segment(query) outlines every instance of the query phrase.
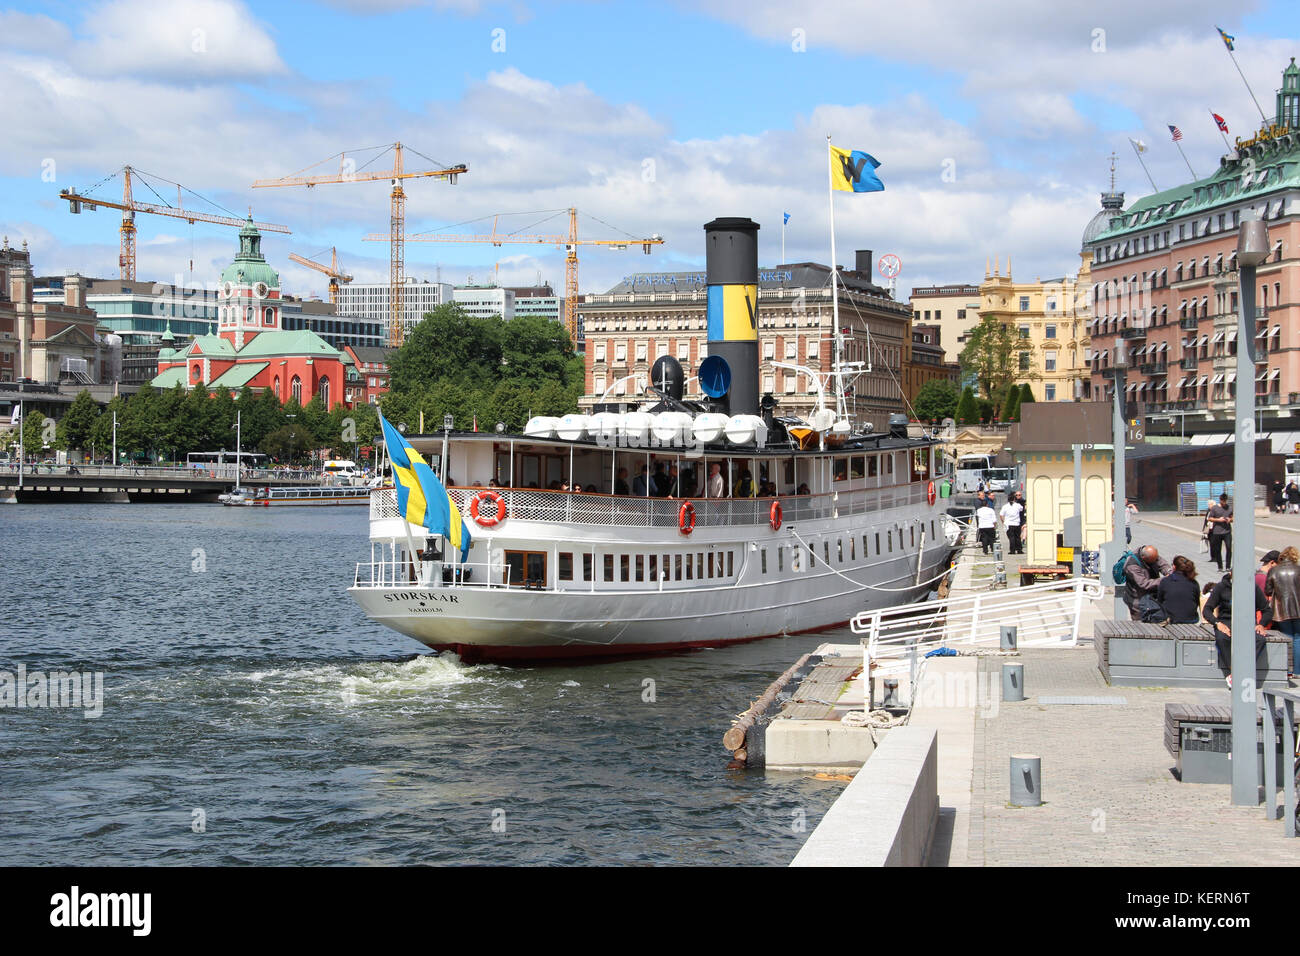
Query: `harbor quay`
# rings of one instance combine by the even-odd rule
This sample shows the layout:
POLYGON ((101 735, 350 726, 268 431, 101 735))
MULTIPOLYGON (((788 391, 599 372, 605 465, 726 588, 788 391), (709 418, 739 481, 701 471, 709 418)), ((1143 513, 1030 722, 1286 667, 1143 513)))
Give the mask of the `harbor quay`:
MULTIPOLYGON (((1084 601, 1076 641, 1051 639, 1051 629, 1035 625, 1049 610, 1022 611, 1010 618, 1021 633, 1040 637, 1010 651, 993 642, 954 647, 955 655, 930 657, 921 668, 914 697, 905 670, 888 692, 915 703, 874 727, 830 731, 867 738, 859 748, 868 755, 860 766, 818 767, 852 780, 792 861, 793 866, 907 865, 936 867, 1029 866, 1211 867, 1295 865, 1300 843, 1284 836, 1284 819, 1267 815, 1262 786, 1260 806, 1232 805, 1229 783, 1195 782, 1190 752, 1185 766, 1171 750, 1166 724, 1171 707, 1204 714, 1230 706, 1227 686, 1137 685, 1106 680, 1092 634, 1115 620, 1113 591, 1106 588, 1102 598, 1084 601), (1037 769, 1029 802, 1016 794, 1018 759, 1031 756, 1037 769), (1004 669, 1019 666, 1021 700, 1009 699, 1004 669)), ((961 601, 963 592, 1014 596, 1022 555, 984 556, 978 547, 967 547, 955 562, 953 600, 961 601), (1003 569, 1008 586, 989 588, 1003 569)), ((1198 559, 1199 518, 1161 512, 1146 514, 1133 526, 1134 546, 1152 544, 1166 560, 1180 554, 1198 559)), ((867 693, 860 678, 864 649, 848 628, 831 633, 812 658, 858 669, 840 701, 839 715, 862 709, 867 693)), ((1295 539, 1300 523, 1294 516, 1269 515, 1259 530, 1261 547, 1295 539)), ((773 769, 772 760, 783 761, 780 724, 791 722, 777 715, 768 724, 768 774, 798 772, 796 767, 773 769)), ((807 694, 796 683, 783 696, 798 703, 807 694)))

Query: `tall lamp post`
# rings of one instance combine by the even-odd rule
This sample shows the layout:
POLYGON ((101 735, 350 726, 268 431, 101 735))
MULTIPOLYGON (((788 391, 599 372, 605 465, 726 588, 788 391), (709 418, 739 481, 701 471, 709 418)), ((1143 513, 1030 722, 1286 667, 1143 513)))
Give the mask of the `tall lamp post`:
POLYGON ((1232 804, 1254 806, 1259 805, 1256 724, 1256 686, 1254 540, 1255 430, 1254 420, 1255 340, 1252 330, 1255 308, 1256 268, 1268 259, 1268 228, 1262 220, 1242 221, 1238 235, 1239 291, 1238 338, 1234 449, 1234 517, 1245 516, 1242 522, 1233 521, 1231 642, 1230 669, 1234 676, 1231 707, 1232 769, 1232 804))
MULTIPOLYGON (((1124 401, 1124 394, 1128 364, 1128 348, 1126 340, 1120 339, 1116 346, 1112 369, 1114 380, 1113 407, 1113 447, 1114 451, 1113 494, 1113 539, 1121 552, 1125 545, 1126 484, 1125 459, 1126 425, 1124 401)), ((1115 592, 1115 614, 1117 620, 1128 620, 1129 610, 1124 598, 1125 585, 1120 585, 1115 592)))

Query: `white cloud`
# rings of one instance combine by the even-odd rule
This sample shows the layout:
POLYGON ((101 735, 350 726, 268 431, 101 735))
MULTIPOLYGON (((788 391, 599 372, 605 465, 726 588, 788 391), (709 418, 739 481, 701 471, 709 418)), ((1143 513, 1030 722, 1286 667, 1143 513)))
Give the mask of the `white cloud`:
POLYGON ((89 11, 79 29, 84 38, 79 44, 74 60, 87 71, 102 75, 120 76, 124 74, 167 77, 180 80, 208 80, 219 78, 245 81, 287 72, 272 38, 243 3, 232 0, 112 0, 89 11))

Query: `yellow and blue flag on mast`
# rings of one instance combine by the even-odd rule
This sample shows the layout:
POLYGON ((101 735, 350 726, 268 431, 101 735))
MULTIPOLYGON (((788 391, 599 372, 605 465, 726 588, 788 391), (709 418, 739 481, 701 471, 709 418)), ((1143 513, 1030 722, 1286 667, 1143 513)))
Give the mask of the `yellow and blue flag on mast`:
POLYGON ((840 149, 830 144, 831 184, 833 189, 841 191, 862 192, 883 191, 885 187, 874 171, 881 163, 865 151, 840 149))
POLYGON ((1218 32, 1228 51, 1233 51, 1234 49, 1235 36, 1228 34, 1223 30, 1216 26, 1218 32))
POLYGON ((441 534, 451 546, 460 550, 461 561, 465 560, 471 541, 470 532, 455 503, 431 468, 414 448, 380 413, 379 418, 392 469, 397 495, 399 513, 409 522, 423 527, 436 534, 441 534))

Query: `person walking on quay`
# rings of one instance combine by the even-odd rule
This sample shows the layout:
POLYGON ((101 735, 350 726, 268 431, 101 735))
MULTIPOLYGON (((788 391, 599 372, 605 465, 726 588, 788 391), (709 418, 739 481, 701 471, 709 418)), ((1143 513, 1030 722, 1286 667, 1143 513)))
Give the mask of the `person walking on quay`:
MULTIPOLYGON (((1227 672, 1226 681, 1228 687, 1232 688, 1231 659, 1231 630, 1232 572, 1228 571, 1217 585, 1213 587, 1202 609, 1202 618, 1214 628, 1216 649, 1220 668, 1227 672)), ((1263 592, 1256 586, 1255 595, 1256 623, 1254 629, 1257 666, 1263 648, 1271 619, 1269 603, 1263 592)))
POLYGON ((1268 573, 1277 564, 1281 554, 1276 550, 1270 550, 1261 557, 1260 562, 1260 566, 1255 576, 1256 584, 1261 590, 1265 590, 1268 573))
POLYGON ((1206 515, 1206 522, 1209 542, 1210 558, 1222 572, 1226 566, 1231 564, 1231 535, 1233 516, 1233 509, 1229 502, 1228 494, 1220 494, 1219 502, 1208 509, 1206 515))
POLYGON ((1286 490, 1286 496, 1289 513, 1300 513, 1300 486, 1293 480, 1288 483, 1286 490))
POLYGON ((1125 602, 1129 608, 1132 621, 1141 621, 1143 617, 1143 599, 1147 598, 1146 604, 1158 603, 1155 594, 1160 580, 1171 573, 1173 569, 1170 563, 1161 559, 1155 546, 1147 545, 1139 548, 1136 554, 1130 556, 1123 566, 1123 570, 1126 581, 1125 592, 1125 602))
POLYGON ((1012 495, 999 511, 999 516, 1006 528, 1009 554, 1023 554, 1023 544, 1021 534, 1023 523, 1024 510, 1020 503, 1012 495))
POLYGON ((1173 559, 1171 573, 1159 581, 1156 590, 1157 598, 1170 623, 1178 624, 1195 623, 1200 620, 1200 608, 1201 588, 1196 579, 1196 569, 1193 561, 1180 554, 1173 559))
POLYGON ((1264 588, 1265 597, 1269 600, 1272 616, 1273 628, 1289 637, 1292 643, 1292 671, 1296 671, 1296 662, 1300 657, 1300 550, 1294 547, 1287 547, 1277 557, 1276 563, 1268 571, 1264 588))
POLYGON ((1278 479, 1273 482, 1271 486, 1270 499, 1271 509, 1273 513, 1284 513, 1286 510, 1286 486, 1282 480, 1278 479))
POLYGON ((978 537, 984 554, 988 554, 994 545, 998 518, 989 501, 985 500, 978 508, 975 513, 975 518, 978 531, 978 537))

